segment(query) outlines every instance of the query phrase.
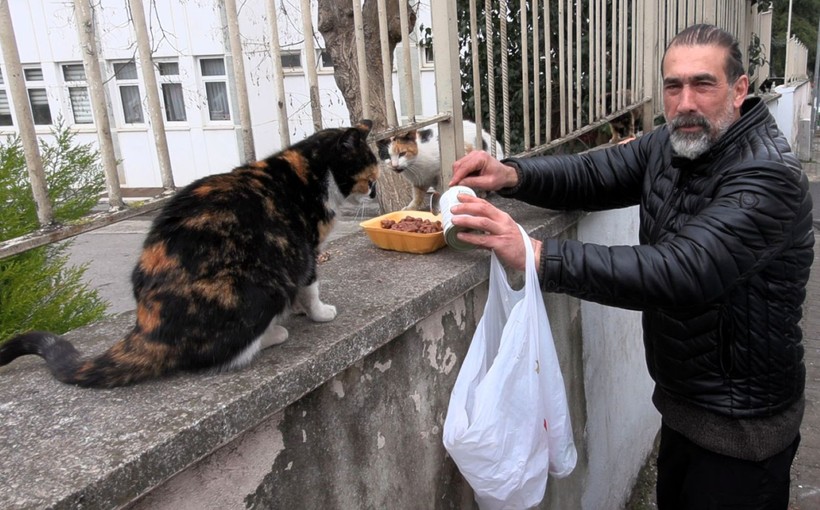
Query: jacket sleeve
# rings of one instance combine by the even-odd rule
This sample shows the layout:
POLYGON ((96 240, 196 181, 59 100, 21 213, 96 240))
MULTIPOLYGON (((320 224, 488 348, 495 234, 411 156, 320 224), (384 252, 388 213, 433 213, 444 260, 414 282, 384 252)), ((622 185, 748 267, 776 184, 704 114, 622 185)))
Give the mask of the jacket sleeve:
POLYGON ((592 211, 624 207, 639 204, 647 151, 655 132, 625 144, 574 155, 510 158, 502 161, 516 168, 520 182, 513 188, 499 190, 499 194, 527 202, 532 205, 557 210, 579 209, 592 211))
POLYGON ((736 286, 755 275, 777 256, 811 231, 811 202, 807 195, 807 183, 805 175, 780 163, 752 161, 734 168, 726 175, 709 205, 687 221, 674 236, 652 245, 610 247, 569 240, 546 239, 541 256, 541 284, 544 291, 561 292, 583 299, 619 307, 642 310, 663 308, 683 310, 719 301, 736 286))

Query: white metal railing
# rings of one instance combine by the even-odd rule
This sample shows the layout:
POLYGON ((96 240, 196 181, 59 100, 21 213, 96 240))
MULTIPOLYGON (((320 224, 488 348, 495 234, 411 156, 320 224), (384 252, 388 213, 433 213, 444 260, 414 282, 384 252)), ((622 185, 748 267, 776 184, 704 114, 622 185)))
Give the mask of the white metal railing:
MULTIPOLYGON (((422 7, 429 9, 435 62, 435 112, 418 110, 412 51, 418 50, 415 37, 406 37, 396 58, 401 73, 395 73, 388 43, 388 11, 396 6, 396 0, 378 0, 378 31, 364 25, 363 0, 341 0, 351 2, 357 69, 365 69, 368 53, 365 32, 379 33, 382 76, 357 73, 362 115, 366 118, 383 111, 386 126, 374 136, 376 140, 434 123, 440 127, 442 169, 446 173, 464 150, 462 130, 462 79, 473 79, 475 122, 503 142, 505 154, 537 154, 584 135, 630 110, 643 109, 644 126, 651 126, 654 115, 661 113, 660 62, 665 46, 683 27, 700 22, 714 23, 737 35, 748 63, 749 43, 754 33, 766 52, 770 47, 771 11, 759 15, 750 0, 517 0, 469 0, 468 18, 459 20, 457 3, 452 0, 424 0, 415 3, 397 2, 401 26, 406 28, 410 14, 418 15, 422 7), (381 80, 384 87, 384 103, 374 102, 370 81, 381 80), (472 62, 472 77, 461 77, 461 56, 472 62), (470 35, 462 48, 457 31, 466 24, 470 35), (517 25, 524 36, 515 41, 507 34, 517 25), (510 82, 514 67, 521 81, 510 82), (394 99, 394 90, 403 99, 398 106, 394 99), (484 12, 508 13, 488 17, 484 12), (500 62, 496 60, 495 49, 500 48, 500 62), (513 104, 512 95, 522 98, 513 104)), ((314 130, 324 125, 314 42, 322 40, 313 23, 317 0, 288 1, 285 19, 282 0, 256 0, 268 18, 261 36, 273 69, 265 90, 275 107, 281 148, 291 143, 289 124, 296 114, 289 110, 282 60, 281 22, 288 21, 288 30, 301 26, 305 59, 304 74, 314 130)), ((112 145, 106 115, 94 111, 99 143, 103 151, 111 210, 69 227, 53 227, 36 150, 26 150, 29 170, 44 230, 0 245, 0 258, 102 226, 135 213, 124 209, 114 152, 105 149, 112 145)), ((241 156, 250 161, 256 156, 253 141, 254 112, 248 106, 248 70, 243 66, 251 37, 241 30, 243 11, 237 12, 236 0, 217 0, 224 14, 225 56, 230 59, 238 117, 234 122, 242 145, 241 156)), ((168 195, 174 191, 174 175, 167 159, 169 151, 156 92, 150 39, 140 15, 131 18, 143 79, 147 96, 145 103, 152 121, 150 126, 162 170, 162 186, 168 195)), ((36 147, 36 134, 28 126, 31 119, 21 75, 8 0, 0 0, 0 40, 20 133, 26 145, 36 147)), ((94 25, 105 20, 92 12, 107 0, 73 0, 78 35, 85 48, 84 65, 95 104, 106 103, 105 77, 99 69, 94 25)), ((791 59, 789 71, 795 76, 805 72, 805 57, 791 59)), ((132 12, 146 9, 141 0, 128 0, 132 12)), ((756 69, 757 81, 768 76, 768 66, 756 69)), ((147 203, 149 208, 159 207, 166 198, 160 197, 147 203)))
POLYGON ((791 36, 787 44, 785 70, 785 83, 790 83, 796 81, 808 79, 806 67, 808 56, 808 48, 795 36, 791 36))

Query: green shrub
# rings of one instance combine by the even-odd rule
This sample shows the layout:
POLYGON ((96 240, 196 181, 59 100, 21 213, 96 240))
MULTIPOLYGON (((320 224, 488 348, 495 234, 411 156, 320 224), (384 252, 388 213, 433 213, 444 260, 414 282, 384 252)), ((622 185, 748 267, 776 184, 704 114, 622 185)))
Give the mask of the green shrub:
MULTIPOLYGON (((87 266, 69 267, 65 253, 72 241, 68 241, 30 250, 18 255, 0 260, 0 342, 16 334, 33 329, 45 330, 62 333, 104 318, 107 305, 95 291, 82 281, 87 266)), ((67 222, 81 218, 92 210, 105 186, 104 176, 98 151, 89 144, 76 143, 75 134, 60 121, 53 130, 54 141, 40 141, 40 151, 45 170, 48 189, 56 222, 67 222)), ((35 204, 29 182, 22 145, 19 137, 8 137, 0 147, 0 242, 17 237, 39 229, 35 204)))

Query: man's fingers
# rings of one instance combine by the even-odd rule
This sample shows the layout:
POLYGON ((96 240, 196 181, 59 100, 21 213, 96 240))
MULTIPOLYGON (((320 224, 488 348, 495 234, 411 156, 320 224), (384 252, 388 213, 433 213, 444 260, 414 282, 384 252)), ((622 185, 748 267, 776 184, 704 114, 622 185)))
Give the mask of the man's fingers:
POLYGON ((453 177, 448 185, 451 186, 461 183, 466 179, 469 181, 471 175, 475 173, 479 173, 483 168, 484 163, 477 156, 476 151, 473 151, 456 161, 453 165, 453 177))

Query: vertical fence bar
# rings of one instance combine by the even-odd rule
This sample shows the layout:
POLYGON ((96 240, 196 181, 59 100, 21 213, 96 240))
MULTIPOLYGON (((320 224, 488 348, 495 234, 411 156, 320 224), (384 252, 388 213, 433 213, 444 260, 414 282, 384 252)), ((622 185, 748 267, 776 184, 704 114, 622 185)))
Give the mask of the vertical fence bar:
POLYGON ((277 117, 279 128, 280 143, 283 148, 290 145, 290 139, 289 126, 287 112, 287 104, 284 83, 284 75, 281 60, 281 51, 279 37, 278 21, 275 0, 266 0, 267 11, 271 33, 271 56, 273 72, 273 77, 276 84, 277 100, 277 117))
POLYGON ((408 6, 406 0, 399 0, 400 22, 400 26, 403 27, 402 32, 402 48, 404 75, 403 76, 407 110, 406 114, 410 122, 415 122, 416 117, 415 108, 415 94, 412 76, 412 70, 410 40, 409 34, 405 33, 404 28, 408 26, 408 6))
POLYGON ((628 29, 627 20, 627 10, 628 0, 619 0, 619 7, 620 11, 619 16, 621 29, 620 34, 620 48, 619 83, 619 109, 624 108, 629 101, 627 96, 628 92, 627 87, 628 56, 629 48, 627 44, 628 29))
POLYGON ((656 108, 655 99, 660 81, 658 77, 660 49, 659 45, 661 25, 658 21, 658 12, 661 7, 658 3, 662 0, 649 0, 644 3, 643 34, 644 41, 643 46, 644 78, 643 82, 644 96, 651 99, 644 105, 643 116, 643 130, 646 134, 651 131, 656 108))
POLYGON ((363 118, 369 119, 371 115, 370 94, 365 48, 365 42, 361 0, 352 0, 356 47, 357 63, 359 88, 362 101, 362 114, 363 118))
POLYGON ((527 15, 527 0, 520 0, 520 11, 519 15, 520 21, 521 66, 522 76, 522 84, 523 89, 522 94, 524 150, 528 151, 531 147, 530 140, 529 92, 529 73, 527 15))
POLYGON ((725 6, 725 2, 719 2, 717 7, 716 16, 716 20, 715 24, 720 27, 726 27, 724 22, 725 18, 725 14, 724 10, 725 6))
POLYGON ((539 0, 533 0, 533 19, 532 23, 533 33, 533 75, 534 84, 534 143, 538 147, 541 143, 541 116, 540 105, 541 101, 540 72, 541 65, 540 60, 540 46, 539 0))
POLYGON ((492 140, 497 140, 496 115, 495 82, 494 47, 494 34, 492 22, 493 18, 492 13, 492 0, 485 0, 485 30, 486 50, 488 94, 488 100, 489 130, 492 140))
MULTIPOLYGON (((635 51, 635 56, 633 68, 634 72, 633 99, 642 99, 648 95, 643 82, 643 74, 646 66, 644 56, 644 38, 646 35, 642 28, 644 16, 644 2, 635 0, 636 7, 633 11, 633 30, 635 33, 635 43, 633 47, 635 51)), ((636 129, 643 129, 643 126, 636 126, 636 129)))
POLYGON ((387 120, 390 126, 394 127, 398 125, 394 104, 392 81, 392 70, 387 21, 386 3, 385 0, 377 0, 380 40, 381 46, 382 74, 385 97, 385 109, 387 116, 387 120))
POLYGON ((606 48, 606 13, 605 0, 598 0, 595 4, 596 16, 598 20, 598 25, 601 29, 595 37, 596 43, 598 47, 595 59, 598 66, 598 74, 595 85, 597 89, 598 99, 598 108, 597 117, 603 117, 606 110, 606 48))
POLYGON ((617 0, 612 0, 612 53, 609 66, 611 74, 609 78, 609 114, 618 109, 618 52, 620 49, 618 42, 620 35, 620 28, 618 25, 618 4, 617 0))
POLYGON ((550 13, 550 0, 545 0, 544 5, 544 24, 545 66, 545 84, 546 94, 545 98, 546 112, 545 135, 545 141, 550 141, 552 138, 552 114, 553 110, 552 105, 552 55, 550 13))
POLYGON ((594 0, 588 0, 588 7, 587 21, 588 59, 587 65, 588 71, 588 111, 587 115, 589 124, 595 120, 595 104, 596 98, 594 86, 596 73, 594 63, 595 35, 594 14, 595 5, 594 0))
POLYGON ((239 26, 235 0, 224 0, 225 11, 226 15, 232 66, 236 90, 243 150, 244 161, 252 161, 256 159, 248 98, 247 84, 244 66, 244 54, 241 43, 239 26))
POLYGON ((46 226, 54 222, 52 206, 49 200, 44 168, 38 146, 32 113, 28 106, 28 99, 18 50, 8 0, 0 0, 0 42, 7 71, 10 91, 19 128, 20 136, 23 146, 25 160, 36 208, 38 220, 41 226, 46 226))
POLYGON ((147 108, 151 124, 151 128, 156 148, 162 184, 165 191, 169 192, 175 189, 164 122, 159 95, 158 84, 151 49, 149 37, 142 0, 129 0, 129 4, 137 43, 140 65, 144 80, 147 100, 147 108))
MULTIPOLYGON (((469 4, 470 16, 470 40, 472 67, 473 89, 473 98, 476 129, 476 137, 475 141, 476 147, 481 147, 481 142, 483 125, 482 116, 481 94, 482 90, 481 83, 480 63, 478 41, 478 34, 477 11, 476 0, 470 0, 469 4)), ((496 156, 496 148, 493 142, 488 149, 491 155, 496 156)), ((485 12, 485 16, 489 18, 489 12, 485 12)))
POLYGON ((451 121, 439 123, 440 161, 443 185, 447 184, 452 177, 452 164, 464 154, 464 143, 461 100, 461 85, 458 46, 458 21, 455 2, 448 0, 431 0, 432 28, 434 33, 439 34, 433 38, 435 61, 436 94, 438 111, 451 113, 451 121))
POLYGON ((301 0, 300 7, 302 23, 306 67, 306 73, 309 89, 309 93, 314 130, 319 132, 323 127, 323 122, 322 118, 316 64, 316 53, 314 41, 314 34, 312 20, 312 14, 310 6, 310 0, 301 0))
POLYGON ((558 18, 559 68, 559 105, 560 123, 559 136, 563 137, 567 132, 566 108, 567 86, 567 70, 565 64, 565 41, 566 37, 565 22, 565 15, 564 11, 565 3, 563 0, 558 0, 558 18))
POLYGON ((582 77, 583 73, 582 66, 582 38, 581 11, 582 1, 576 0, 575 7, 575 41, 576 49, 575 53, 576 57, 575 68, 575 84, 576 90, 575 95, 576 125, 579 129, 583 125, 582 120, 582 77))
POLYGON ((500 34, 502 77, 502 99, 504 154, 510 154, 510 128, 509 83, 508 74, 509 70, 508 57, 507 19, 508 15, 508 0, 500 0, 500 7, 501 12, 500 19, 500 34))
POLYGON ((629 98, 629 102, 632 103, 642 96, 639 92, 637 84, 637 67, 638 62, 637 58, 638 50, 638 42, 637 27, 636 23, 639 18, 637 16, 637 0, 632 0, 631 5, 630 19, 629 24, 632 29, 631 32, 631 41, 630 45, 631 49, 630 60, 630 75, 629 88, 631 92, 631 96, 629 98))
POLYGON ((567 90, 566 103, 565 107, 567 112, 568 128, 568 132, 573 132, 575 128, 575 118, 573 105, 574 101, 574 88, 575 80, 573 79, 575 75, 574 60, 573 27, 574 29, 573 16, 573 10, 574 0, 567 0, 566 11, 566 21, 567 31, 566 38, 567 60, 567 90))
POLYGON ((107 109, 106 95, 98 55, 95 33, 95 25, 89 0, 74 0, 75 14, 84 67, 87 75, 90 97, 92 104, 92 113, 97 131, 98 140, 106 181, 106 185, 110 209, 119 209, 125 207, 121 194, 120 182, 117 170, 117 163, 107 109))

